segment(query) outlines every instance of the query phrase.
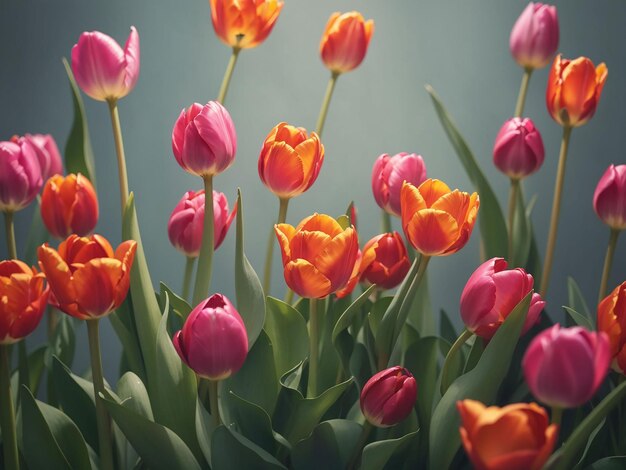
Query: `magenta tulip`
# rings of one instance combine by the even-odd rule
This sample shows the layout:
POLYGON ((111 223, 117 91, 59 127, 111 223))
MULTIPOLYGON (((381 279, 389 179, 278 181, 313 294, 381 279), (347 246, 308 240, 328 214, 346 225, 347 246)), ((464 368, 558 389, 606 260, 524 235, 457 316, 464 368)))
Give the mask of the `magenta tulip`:
POLYGON ((616 166, 612 164, 607 169, 599 181, 594 194, 593 201, 593 206, 596 213, 601 220, 613 229, 620 230, 626 229, 626 165, 620 165, 616 166))
POLYGON ((234 125, 228 111, 218 101, 211 101, 204 106, 195 103, 182 111, 174 126, 172 134, 172 146, 175 157, 180 166, 190 173, 203 177, 216 175, 227 169, 234 161, 237 145, 237 139, 234 125))
POLYGON ((542 68, 549 64, 557 50, 559 42, 559 26, 556 6, 530 2, 524 10, 514 25, 510 37, 510 52, 520 66, 532 69, 542 68))
POLYGON ((360 398, 360 407, 367 420, 373 425, 379 427, 387 427, 395 425, 406 418, 414 407, 417 396, 417 384, 412 374, 407 370, 399 366, 395 366, 379 372, 369 379, 362 390, 360 398))
POLYGON ((399 217, 401 215, 400 200, 400 193, 404 181, 412 184, 417 187, 426 179, 426 167, 424 163, 423 158, 419 155, 403 152, 392 156, 385 154, 380 155, 375 162, 372 171, 372 189, 374 197, 377 203, 382 209, 391 214, 399 217))
MULTIPOLYGON (((202 240, 205 207, 205 194, 204 189, 196 192, 190 191, 186 192, 173 210, 168 223, 168 236, 172 245, 188 257, 196 258, 199 254, 202 240)), ((213 191, 214 235, 214 247, 216 251, 223 241, 236 214, 237 206, 229 214, 229 206, 226 196, 220 192, 213 191)))
MULTIPOLYGON (((468 330, 485 339, 491 339, 499 327, 522 299, 533 289, 534 279, 521 268, 507 269, 507 262, 502 258, 492 258, 479 266, 470 277, 462 293, 460 303, 460 311, 461 317, 468 330)), ((533 293, 528 313, 522 330, 522 334, 528 331, 537 321, 545 303, 537 293, 533 293)))
POLYGON ((495 166, 503 173, 515 180, 521 179, 537 171, 543 163, 545 154, 543 142, 541 135, 534 125, 531 119, 515 117, 506 121, 500 130, 496 138, 493 151, 493 158, 495 166))
POLYGON ((597 333, 589 331, 581 327, 561 328, 558 323, 542 332, 533 339, 525 353, 522 364, 526 381, 531 391, 536 398, 547 405, 559 408, 571 408, 579 406, 591 399, 606 376, 611 359, 608 337, 604 332, 597 333))
POLYGON ((30 142, 34 149, 40 166, 43 182, 47 181, 52 176, 63 173, 62 159, 57 145, 53 137, 48 134, 26 134, 23 138, 30 142))
POLYGON ((243 320, 231 302, 223 294, 215 294, 194 308, 186 320, 182 330, 178 331, 174 336, 173 341, 175 348, 184 363, 202 377, 212 380, 223 380, 239 370, 246 359, 248 348, 248 341, 246 329, 243 320))
POLYGON ((6 141, 0 142, 0 211, 7 212, 13 212, 23 209, 33 200, 43 185, 43 181, 40 168, 35 149, 30 142, 22 138, 15 141, 6 141))

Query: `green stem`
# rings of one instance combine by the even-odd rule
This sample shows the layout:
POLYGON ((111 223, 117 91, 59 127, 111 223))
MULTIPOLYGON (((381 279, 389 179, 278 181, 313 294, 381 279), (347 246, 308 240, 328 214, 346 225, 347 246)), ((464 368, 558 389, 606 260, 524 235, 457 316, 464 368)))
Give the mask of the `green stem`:
POLYGON ((613 260, 616 246, 620 231, 615 229, 611 229, 610 234, 608 245, 605 258, 601 281, 599 293, 598 302, 599 303, 603 300, 606 295, 608 281, 613 260))
POLYGON ((0 347, 0 425, 2 434, 4 461, 4 468, 8 470, 15 470, 19 469, 19 459, 15 423, 15 415, 11 393, 9 351, 9 345, 2 344, 0 347))
POLYGON ((99 452, 101 467, 105 470, 113 470, 112 446, 110 420, 104 404, 103 399, 100 394, 104 394, 105 389, 102 368, 99 340, 99 320, 95 319, 86 321, 88 334, 92 373, 92 377, 94 388, 98 434, 99 440, 99 452))
POLYGON ((218 397, 218 389, 219 381, 208 380, 208 387, 209 397, 210 411, 214 426, 216 427, 220 425, 221 421, 219 412, 218 397))
POLYGON ((523 113, 528 89, 529 82, 534 68, 525 68, 521 83, 517 101, 515 111, 515 117, 521 117, 523 113))
POLYGON ((382 233, 391 233, 392 231, 392 227, 391 218, 390 214, 386 211, 382 210, 382 214, 381 223, 382 233))
POLYGON ((204 176, 205 198, 205 211, 203 229, 203 235, 197 270, 192 303, 193 306, 198 305, 202 300, 208 296, 210 285, 212 270, 212 261, 214 250, 214 215, 212 199, 213 189, 212 176, 204 176))
POLYGON ((369 421, 365 421, 359 440, 349 463, 346 468, 349 470, 356 469, 358 466, 361 457, 362 451, 373 428, 373 425, 369 421))
POLYGON ((509 231, 508 246, 508 252, 509 262, 513 264, 514 252, 514 229, 515 215, 517 202, 517 198, 519 187, 519 180, 517 179, 511 178, 510 183, 511 181, 510 189, 509 202, 508 211, 509 209, 508 218, 508 227, 509 231))
POLYGON ((474 334, 465 328, 460 335, 450 348, 444 362, 441 374, 441 381, 440 388, 442 397, 449 386, 451 382, 449 381, 448 372, 452 360, 465 343, 466 343, 472 335, 474 334))
POLYGON ((233 48, 231 56, 228 64, 222 81, 217 99, 217 101, 223 104, 225 100, 233 73, 238 57, 241 48, 235 46, 233 48))
POLYGON ((558 425, 560 428, 561 424, 563 412, 563 409, 559 407, 552 407, 551 419, 551 423, 554 424, 558 425))
POLYGON ((310 310, 309 311, 309 373, 307 395, 308 398, 312 398, 316 396, 317 392, 318 370, 319 352, 319 322, 317 305, 318 307, 318 299, 311 298, 309 301, 310 310))
POLYGON ((182 298, 186 301, 188 301, 189 295, 192 276, 196 258, 194 257, 186 257, 185 269, 184 274, 182 288, 182 298))
MULTIPOLYGON (((274 230, 272 226, 267 246, 264 274, 263 288, 266 296, 270 294, 271 282, 272 266, 273 254, 276 237, 274 230)), ((279 209, 277 221, 277 224, 281 224, 285 222, 290 198, 279 198, 279 209)))
POLYGON ((332 72, 327 87, 324 99, 321 107, 316 126, 316 132, 320 138, 322 134, 330 103, 336 82, 338 77, 339 77, 340 73, 336 72, 332 72))
POLYGON ((112 99, 108 101, 112 126, 118 165, 118 174, 120 194, 121 209, 123 215, 129 194, 128 176, 127 175, 125 154, 119 115, 117 104, 117 100, 112 99))
POLYGON ((546 297, 552 265, 557 236, 558 222, 560 212, 562 192, 564 180, 569 143, 572 130, 572 126, 564 126, 559 158, 552 209, 549 233, 548 238, 543 271, 541 281, 541 286, 540 290, 541 296, 545 299, 546 297))
POLYGON ((287 287, 287 291, 285 295, 284 302, 290 305, 292 305, 294 297, 294 291, 288 288, 287 287))
POLYGON ((14 227, 14 212, 10 211, 4 211, 5 229, 7 241, 7 246, 9 257, 9 259, 17 259, 17 253, 15 236, 14 227))

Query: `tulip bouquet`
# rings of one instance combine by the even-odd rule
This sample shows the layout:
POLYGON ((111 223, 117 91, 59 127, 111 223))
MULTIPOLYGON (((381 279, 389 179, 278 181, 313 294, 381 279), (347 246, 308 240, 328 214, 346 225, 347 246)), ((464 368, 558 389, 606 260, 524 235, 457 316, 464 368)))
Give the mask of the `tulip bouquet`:
POLYGON ((552 272, 571 131, 589 121, 597 111, 608 68, 585 57, 570 60, 558 55, 559 29, 556 7, 530 2, 512 28, 509 51, 524 71, 515 112, 494 135, 493 163, 511 182, 506 217, 494 190, 433 88, 426 87, 439 118, 474 187, 470 192, 450 188, 441 178, 427 177, 426 159, 414 153, 382 154, 372 164, 371 189, 381 215, 381 231, 366 242, 358 235, 356 206, 348 201, 332 215, 316 213, 292 224, 287 219, 289 203, 314 185, 324 165, 323 129, 338 78, 363 62, 375 27, 358 12, 332 13, 321 38, 320 57, 331 74, 314 132, 280 121, 259 144, 258 178, 278 199, 278 217, 267 225, 267 253, 262 277, 245 255, 243 193, 232 202, 212 184, 235 162, 238 135, 225 101, 240 52, 261 45, 271 32, 284 6, 283 0, 209 0, 214 32, 232 51, 216 101, 192 104, 172 118, 172 154, 182 170, 200 178, 204 189, 187 191, 173 208, 166 230, 171 243, 186 259, 180 290, 153 282, 148 267, 133 194, 129 187, 118 102, 133 91, 140 73, 139 32, 132 26, 124 48, 103 32, 86 32, 79 36, 66 66, 77 114, 65 153, 65 175, 60 151, 51 135, 27 135, 0 142, 0 207, 6 223, 7 259, 0 262, 0 416, 3 468, 197 469, 422 468, 534 469, 619 468, 626 466, 626 381, 626 281, 610 292, 609 277, 619 233, 626 228, 626 165, 610 165, 598 184, 592 206, 611 231, 595 310, 589 308, 574 281, 570 280, 565 322, 555 321, 560 309, 546 302, 549 282, 564 280, 552 272), (523 111, 532 74, 551 63, 545 98, 549 114, 563 130, 546 250, 541 257, 523 187, 524 179, 541 169, 546 154, 540 130, 523 111), (117 248, 96 232, 102 189, 97 188, 82 94, 108 105, 117 159, 122 228, 117 248), (441 313, 438 332, 429 296, 427 267, 465 248, 477 223, 483 258, 459 294, 458 322, 441 313), (235 231, 234 289, 227 294, 212 291, 213 257, 230 231, 235 231), (107 383, 102 372, 99 323, 108 317, 123 349, 119 380, 107 383), (82 375, 71 367, 77 325, 86 322, 91 369, 82 375), (14 217, 29 204, 37 205, 27 244, 15 239, 14 217), (48 343, 29 352, 24 340, 47 315, 48 343), (281 269, 285 285, 271 286, 272 273, 281 269), (277 244, 283 266, 272 266, 277 244), (402 233, 393 230, 393 217, 399 220, 402 233))

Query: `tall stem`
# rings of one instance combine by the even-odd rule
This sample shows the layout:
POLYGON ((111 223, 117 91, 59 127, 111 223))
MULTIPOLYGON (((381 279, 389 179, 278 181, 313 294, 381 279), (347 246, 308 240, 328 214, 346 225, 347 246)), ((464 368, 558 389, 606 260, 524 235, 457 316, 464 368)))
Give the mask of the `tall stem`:
POLYGON ((511 178, 510 182, 510 186, 508 222, 509 235, 508 242, 508 252, 509 262, 512 263, 514 255, 514 228, 515 216, 517 201, 517 197, 519 189, 519 180, 517 179, 511 178))
POLYGON ((101 465, 104 470, 113 470, 112 446, 110 420, 100 393, 104 393, 104 384, 99 341, 99 320, 95 319, 86 321, 87 327, 91 360, 92 376, 94 388, 98 434, 99 440, 99 452, 101 465))
POLYGON ((223 104, 225 100, 233 73, 238 57, 241 48, 237 47, 233 47, 232 53, 228 64, 222 81, 217 99, 217 101, 223 104))
POLYGON ((17 445, 15 422, 15 417, 11 393, 10 376, 9 351, 9 346, 4 344, 0 346, 0 425, 2 433, 4 460, 4 468, 8 470, 15 470, 19 469, 19 457, 17 445))
POLYGON ((527 92, 529 83, 533 70, 532 68, 525 68, 521 83, 517 101, 515 111, 515 117, 521 117, 523 113, 524 109, 527 92))
POLYGON ((309 372, 307 396, 309 398, 313 398, 317 393, 318 370, 319 350, 319 330, 318 305, 318 299, 310 298, 309 303, 310 308, 309 315, 309 372))
POLYGON ((4 211, 5 226, 5 230, 7 242, 7 247, 10 260, 11 259, 17 259, 17 253, 15 236, 14 229, 14 212, 10 211, 4 211))
POLYGON ((440 387, 442 396, 448 388, 450 384, 448 374, 448 370, 453 359, 461 348, 468 340, 474 334, 465 328, 460 335, 450 348, 444 362, 441 374, 441 383, 440 387))
POLYGON ((188 301, 189 297, 190 288, 196 257, 186 257, 185 269, 184 274, 182 288, 182 298, 186 301, 188 301))
POLYGON ((390 214, 386 211, 382 209, 381 222, 382 232, 385 233, 390 233, 392 230, 391 218, 390 214))
POLYGON ((193 301, 192 305, 196 305, 206 297, 208 296, 212 271, 212 261, 214 250, 214 220, 213 201, 212 197, 213 193, 213 189, 212 176, 204 176, 205 198, 205 211, 203 229, 203 235, 197 270, 193 296, 193 301))
POLYGON ((572 127, 564 125, 559 158, 552 209, 549 233, 548 238, 540 289, 541 296, 545 299, 546 297, 552 266, 555 246, 556 242, 559 216, 560 212, 562 191, 563 187, 566 165, 567 156, 572 127))
POLYGON ((125 154, 119 115, 117 104, 117 100, 112 99, 108 101, 112 126, 118 165, 118 174, 120 193, 120 198, 122 214, 124 213, 129 193, 128 179, 127 175, 125 154))
POLYGON ((221 420, 219 412, 218 397, 218 387, 219 381, 212 380, 208 380, 208 387, 209 397, 210 411, 214 426, 216 427, 221 424, 221 420))
POLYGON ((615 229, 611 229, 610 234, 608 245, 605 258, 601 281, 598 299, 598 303, 603 300, 606 295, 608 281, 613 260, 615 250, 620 231, 615 229))
MULTIPOLYGON (((273 226, 269 236, 266 253, 263 288, 266 295, 270 294, 271 283, 272 265, 274 247, 276 238, 273 226)), ((281 224, 285 222, 288 208, 289 200, 288 198, 279 198, 279 209, 277 221, 277 224, 281 224)))
POLYGON ((316 126, 316 133, 321 137, 323 130, 329 106, 332 96, 337 79, 341 75, 337 72, 332 72, 327 87, 324 99, 321 107, 316 126))

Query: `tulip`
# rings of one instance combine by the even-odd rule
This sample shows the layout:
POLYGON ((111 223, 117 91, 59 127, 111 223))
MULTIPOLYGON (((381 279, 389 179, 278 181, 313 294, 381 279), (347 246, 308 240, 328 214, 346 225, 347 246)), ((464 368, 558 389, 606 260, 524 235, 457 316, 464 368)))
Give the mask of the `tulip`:
POLYGON ((616 371, 622 374, 626 374, 626 282, 623 282, 599 303, 597 311, 597 329, 608 337, 610 350, 610 355, 612 359, 612 368, 616 371))
POLYGON ((306 218, 295 228, 288 224, 279 224, 275 226, 275 232, 281 249, 285 280, 289 288, 302 297, 311 298, 323 298, 335 292, 345 286, 350 277, 357 259, 358 251, 358 239, 356 231, 352 226, 345 229, 334 219, 327 215, 315 214, 306 218))
POLYGON ((212 380, 222 380, 237 372, 242 366, 246 358, 248 349, 248 341, 246 329, 243 320, 231 302, 223 294, 215 294, 196 306, 189 315, 182 329, 173 336, 173 343, 182 361, 200 376, 212 380))
POLYGON ((626 165, 620 165, 616 166, 612 164, 607 169, 600 179, 594 193, 593 202, 594 209, 599 218, 611 228, 617 230, 624 230, 626 227, 626 165))
POLYGON ((100 235, 93 235, 89 237, 80 237, 74 234, 61 243, 56 251, 46 243, 38 248, 39 263, 48 280, 53 296, 50 303, 64 312, 74 317, 85 320, 94 320, 110 313, 121 305, 128 292, 130 280, 130 273, 137 245, 136 241, 128 240, 119 245, 115 252, 108 241, 100 235))
POLYGON ((396 232, 392 232, 379 235, 373 238, 366 243, 363 250, 363 259, 360 270, 360 281, 375 284, 382 289, 391 289, 400 284, 407 274, 410 268, 410 262, 405 244, 401 236, 396 232))
POLYGON ((98 221, 99 210, 97 197, 94 189, 88 179, 80 174, 70 174, 66 177, 56 174, 47 181, 44 187, 41 200, 41 215, 46 228, 53 236, 63 239, 74 233, 79 236, 85 236, 92 233, 98 221))
POLYGON ((359 66, 365 57, 370 40, 374 30, 374 20, 365 21, 362 15, 355 11, 344 13, 334 12, 328 21, 320 43, 320 52, 322 60, 327 68, 333 73, 338 74, 350 71, 359 66))
POLYGON ((537 171, 544 162, 544 147, 541 135, 530 118, 513 118, 506 121, 499 131, 494 144, 493 155, 494 164, 500 171, 512 179, 519 180, 537 171))
POLYGON ((559 41, 559 26, 556 6, 530 2, 524 10, 514 25, 510 37, 510 52, 519 65, 524 68, 537 69, 547 66, 557 50, 559 41))
POLYGON ((586 123, 594 114, 600 98, 608 73, 607 66, 603 63, 595 67, 591 60, 585 57, 580 57, 574 60, 564 59, 559 54, 555 59, 549 74, 546 96, 547 107, 550 114, 555 121, 565 127, 578 127, 586 123))
MULTIPOLYGON (((461 317, 468 330, 485 339, 491 339, 500 326, 513 310, 533 288, 534 281, 533 276, 521 268, 507 269, 507 262, 502 258, 492 258, 479 266, 470 277, 462 293, 460 303, 460 311, 461 317)), ((545 303, 539 294, 533 293, 530 305, 522 330, 522 334, 526 333, 538 320, 545 303)))
POLYGON ((0 141, 0 211, 11 213, 22 209, 30 204, 41 188, 43 183, 41 172, 35 149, 27 139, 18 139, 17 142, 0 141))
POLYGON ((525 353, 522 364, 526 381, 533 395, 542 402, 556 408, 571 408, 580 406, 591 399, 606 376, 611 358, 608 336, 602 332, 598 333, 590 332, 582 327, 562 328, 556 323, 553 327, 543 331, 534 338, 525 353))
POLYGON ((417 384, 412 374, 406 369, 399 366, 395 366, 379 372, 369 379, 363 388, 360 397, 360 407, 368 422, 377 427, 387 427, 395 425, 405 419, 411 412, 415 404, 417 396, 417 384))
POLYGON ((140 58, 139 37, 135 28, 131 27, 129 36, 123 49, 109 36, 97 31, 82 33, 77 44, 73 46, 71 55, 72 69, 77 83, 84 92, 93 99, 100 101, 115 101, 124 97, 132 91, 138 79, 140 66, 140 58))
POLYGON ((344 287, 338 290, 335 294, 338 299, 344 298, 352 293, 359 282, 360 278, 360 272, 361 266, 363 259, 363 252, 359 249, 357 254, 357 258, 354 264, 352 272, 348 281, 344 287))
POLYGON ((310 188, 317 178, 324 159, 324 147, 315 132, 307 133, 306 129, 292 126, 282 121, 273 128, 266 138, 258 160, 258 170, 261 181, 279 198, 286 199, 298 196, 310 188))
POLYGON ((496 406, 486 407, 478 401, 468 399, 456 402, 461 418, 460 434, 465 451, 476 470, 508 470, 513 469, 540 470, 549 458, 556 444, 558 429, 556 424, 549 424, 547 412, 535 403, 516 403, 501 408, 496 406))
POLYGON ((479 198, 477 193, 470 194, 456 190, 452 191, 445 183, 435 179, 427 179, 418 188, 407 182, 402 185, 401 194, 401 216, 404 233, 413 247, 425 256, 446 256, 454 253, 461 249, 468 241, 474 226, 479 207, 479 198))
POLYGON ((420 155, 403 152, 392 156, 385 154, 380 155, 374 163, 372 171, 372 189, 374 197, 378 205, 385 211, 390 214, 400 217, 401 213, 400 195, 404 180, 417 187, 426 180, 426 168, 423 159, 420 155))
MULTIPOLYGON (((168 224, 168 236, 172 245, 188 257, 194 258, 199 255, 202 240, 205 206, 205 190, 195 191, 189 191, 185 193, 172 212, 168 224)), ((228 200, 222 192, 213 191, 214 239, 214 247, 215 251, 221 245, 237 212, 236 205, 233 211, 229 212, 228 200)))
POLYGON ((45 276, 19 260, 0 261, 0 306, 0 345, 12 344, 29 335, 39 324, 47 305, 50 287, 44 286, 45 276))
MULTIPOLYGON (((57 145, 53 137, 48 134, 24 134, 26 135, 22 138, 29 141, 35 151, 40 167, 43 181, 47 181, 52 176, 56 174, 61 174, 63 171, 61 156, 57 145)), ((13 141, 19 140, 20 138, 13 137, 13 141)))

